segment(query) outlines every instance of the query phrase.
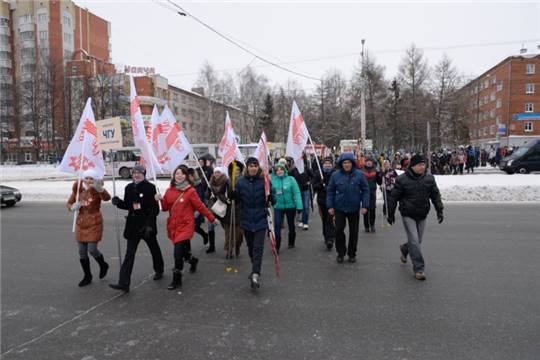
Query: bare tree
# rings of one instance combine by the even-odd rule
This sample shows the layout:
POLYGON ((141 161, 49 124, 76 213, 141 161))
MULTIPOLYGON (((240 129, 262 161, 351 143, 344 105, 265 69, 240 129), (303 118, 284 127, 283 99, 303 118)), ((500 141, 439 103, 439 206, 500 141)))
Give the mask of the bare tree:
POLYGON ((259 137, 261 128, 259 120, 256 116, 264 106, 265 95, 270 92, 269 82, 267 77, 263 75, 257 74, 253 68, 248 66, 238 73, 239 91, 239 96, 240 106, 242 110, 253 116, 255 123, 250 125, 251 133, 244 134, 246 143, 250 139, 256 139, 259 137))
POLYGON ((406 114, 405 118, 406 124, 410 124, 409 138, 411 149, 419 148, 425 141, 425 132, 421 131, 426 128, 424 119, 420 116, 424 111, 421 104, 424 104, 419 100, 423 97, 425 90, 425 83, 429 76, 429 70, 427 62, 424 58, 423 51, 419 49, 413 43, 406 52, 399 67, 399 80, 402 85, 403 104, 406 110, 406 114))

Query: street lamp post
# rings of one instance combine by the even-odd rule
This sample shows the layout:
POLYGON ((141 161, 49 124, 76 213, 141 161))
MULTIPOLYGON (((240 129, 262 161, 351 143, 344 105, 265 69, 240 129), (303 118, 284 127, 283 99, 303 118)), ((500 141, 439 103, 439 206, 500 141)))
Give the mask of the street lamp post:
POLYGON ((361 51, 361 138, 360 149, 363 150, 366 142, 366 110, 365 105, 366 107, 365 94, 365 75, 364 52, 364 47, 365 39, 362 39, 361 42, 362 46, 361 51))

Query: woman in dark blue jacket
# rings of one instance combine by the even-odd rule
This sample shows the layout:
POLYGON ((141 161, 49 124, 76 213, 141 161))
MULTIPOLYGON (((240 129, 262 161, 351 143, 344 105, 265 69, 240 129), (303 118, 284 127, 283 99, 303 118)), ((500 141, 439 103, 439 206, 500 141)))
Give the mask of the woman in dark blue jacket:
POLYGON ((337 259, 337 263, 343 263, 346 252, 349 257, 349 262, 354 263, 356 260, 356 254, 358 238, 359 218, 360 207, 362 214, 367 213, 370 197, 368 184, 364 176, 356 167, 356 159, 352 153, 343 153, 338 160, 338 165, 339 169, 332 174, 327 190, 327 205, 329 214, 335 217, 336 249, 338 254, 337 259), (347 247, 344 231, 347 220, 349 224, 349 242, 347 247))
POLYGON ((261 267, 264 248, 264 242, 268 228, 267 215, 267 205, 268 203, 265 192, 264 178, 258 159, 251 157, 247 159, 245 173, 237 181, 235 190, 232 194, 232 199, 236 200, 237 204, 240 208, 240 226, 243 230, 245 239, 248 246, 248 251, 252 264, 252 272, 250 276, 251 286, 254 289, 260 287, 260 281, 261 267))

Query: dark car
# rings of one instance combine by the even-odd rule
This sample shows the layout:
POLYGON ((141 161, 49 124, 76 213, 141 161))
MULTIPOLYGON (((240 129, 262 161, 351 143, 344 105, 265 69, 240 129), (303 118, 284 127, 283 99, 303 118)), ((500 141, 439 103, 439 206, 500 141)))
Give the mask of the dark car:
POLYGON ((524 174, 535 171, 540 171, 540 140, 536 140, 515 150, 511 155, 502 159, 499 165, 500 169, 510 174, 517 173, 524 174))
POLYGON ((9 207, 14 206, 17 202, 21 201, 22 196, 19 190, 15 188, 7 186, 1 185, 0 184, 1 204, 9 207))

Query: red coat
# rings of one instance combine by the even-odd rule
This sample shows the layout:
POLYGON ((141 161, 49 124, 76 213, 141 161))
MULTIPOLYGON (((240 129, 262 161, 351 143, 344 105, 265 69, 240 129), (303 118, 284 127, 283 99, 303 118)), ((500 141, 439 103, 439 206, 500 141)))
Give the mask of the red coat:
POLYGON ((169 211, 170 214, 167 220, 167 231, 169 239, 175 244, 181 241, 190 240, 194 232, 195 221, 194 212, 197 211, 212 222, 215 222, 215 217, 205 206, 201 201, 197 192, 191 185, 184 190, 180 190, 173 187, 168 188, 161 202, 162 211, 169 211), (179 196, 183 197, 174 205, 179 196), (171 212, 171 207, 173 207, 171 212))

